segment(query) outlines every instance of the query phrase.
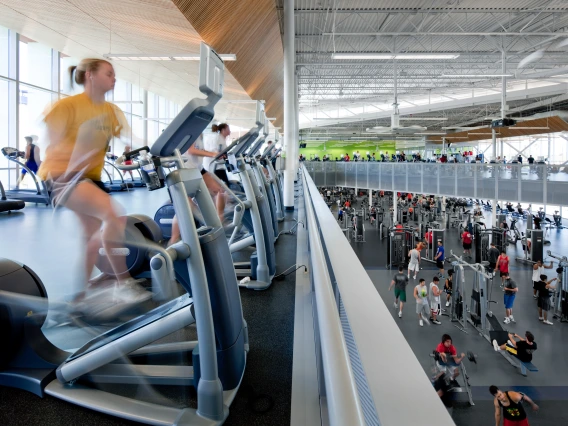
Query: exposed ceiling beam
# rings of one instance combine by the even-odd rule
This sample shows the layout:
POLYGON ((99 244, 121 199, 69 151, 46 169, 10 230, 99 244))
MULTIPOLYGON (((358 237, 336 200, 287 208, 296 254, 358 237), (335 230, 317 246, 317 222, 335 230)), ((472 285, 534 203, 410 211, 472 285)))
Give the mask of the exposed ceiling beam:
MULTIPOLYGON (((497 15, 502 14, 533 14, 538 13, 559 14, 563 15, 568 12, 567 8, 560 9, 560 8, 553 9, 539 8, 500 8, 496 9, 492 8, 461 9, 453 7, 449 8, 441 8, 435 9, 413 8, 389 9, 391 8, 342 8, 334 9, 332 13, 341 14, 431 14, 489 14, 489 13, 497 15)), ((298 8, 294 10, 294 14, 308 14, 329 13, 329 8, 298 8)))
POLYGON ((318 37, 329 37, 333 36, 338 37, 414 37, 418 36, 439 37, 445 37, 460 36, 468 37, 491 36, 510 36, 537 37, 560 36, 568 36, 568 32, 491 32, 426 32, 419 31, 415 32, 339 32, 331 33, 309 34, 297 34, 295 38, 318 37))

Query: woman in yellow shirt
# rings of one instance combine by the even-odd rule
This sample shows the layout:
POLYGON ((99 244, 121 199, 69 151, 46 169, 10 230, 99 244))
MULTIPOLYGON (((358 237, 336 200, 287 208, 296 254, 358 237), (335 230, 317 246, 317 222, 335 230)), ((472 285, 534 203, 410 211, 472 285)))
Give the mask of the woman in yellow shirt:
MULTIPOLYGON (((101 175, 109 142, 129 129, 122 110, 105 100, 105 94, 114 88, 116 79, 113 67, 108 61, 97 59, 83 59, 78 66, 69 68, 71 81, 84 86, 84 93, 59 100, 47 113, 44 119, 48 131, 49 143, 44 161, 38 172, 39 177, 47 182, 51 190, 54 205, 65 206, 77 215, 82 225, 86 244, 86 280, 88 280, 94 268, 101 242, 108 254, 114 248, 124 246, 125 220, 119 217, 118 207, 104 189, 101 179, 101 175)), ((152 295, 145 291, 128 273, 124 256, 109 256, 109 261, 118 280, 118 285, 114 287, 113 298, 120 302, 137 302, 149 299, 152 295)))

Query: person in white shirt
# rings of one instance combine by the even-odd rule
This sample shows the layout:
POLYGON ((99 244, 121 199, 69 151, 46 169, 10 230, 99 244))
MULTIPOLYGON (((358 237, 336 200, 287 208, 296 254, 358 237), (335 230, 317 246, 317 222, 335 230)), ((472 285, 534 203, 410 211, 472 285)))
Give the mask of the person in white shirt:
MULTIPOLYGON (((202 149, 203 143, 203 135, 201 135, 194 143, 182 156, 186 161, 186 166, 189 168, 195 168, 200 169, 204 182, 214 198, 220 195, 224 195, 222 186, 218 182, 202 165, 205 159, 209 159, 214 157, 218 154, 202 149)), ((168 246, 180 240, 181 237, 177 216, 174 216, 172 224, 172 234, 168 246)), ((219 204, 217 204, 217 209, 221 222, 223 221, 224 203, 223 205, 223 209, 219 210, 219 204)), ((194 208, 194 202, 190 199, 190 205, 194 208)))
MULTIPOLYGON (((207 151, 217 154, 227 147, 227 139, 230 135, 230 129, 228 124, 224 123, 213 124, 211 129, 214 134, 204 138, 204 146, 207 151)), ((223 220, 223 213, 225 208, 226 198, 226 194, 222 191, 216 195, 216 207, 222 222, 223 220)), ((217 164, 215 167, 214 174, 228 186, 229 185, 229 181, 225 165, 223 164, 217 164)), ((211 172, 210 167, 212 159, 206 157, 203 160, 203 166, 207 172, 211 172)))
POLYGON ((441 309, 440 302, 440 295, 441 293, 438 286, 439 281, 439 277, 434 277, 432 282, 430 283, 429 288, 429 295, 431 312, 432 322, 437 325, 440 325, 441 323, 437 318, 438 315, 441 309))

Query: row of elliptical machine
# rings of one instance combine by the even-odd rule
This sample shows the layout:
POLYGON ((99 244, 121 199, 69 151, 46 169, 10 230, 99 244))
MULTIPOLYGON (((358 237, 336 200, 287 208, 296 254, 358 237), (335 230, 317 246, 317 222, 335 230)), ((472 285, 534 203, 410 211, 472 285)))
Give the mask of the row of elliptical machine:
MULTIPOLYGON (((235 396, 244 373, 248 340, 235 273, 231 263, 229 248, 212 200, 198 169, 186 169, 180 152, 188 149, 213 119, 214 107, 222 96, 224 64, 213 50, 202 42, 199 82, 199 88, 208 98, 191 100, 151 146, 151 165, 145 167, 148 189, 152 190, 167 186, 179 218, 181 241, 174 246, 156 250, 150 262, 158 286, 165 288, 176 284, 174 269, 185 268, 188 281, 180 281, 185 293, 140 316, 96 337, 74 352, 66 352, 53 345, 42 332, 47 310, 47 292, 41 281, 29 267, 4 259, 0 260, 0 328, 5 346, 0 355, 0 385, 23 389, 41 396, 47 394, 84 407, 129 420, 151 424, 190 425, 220 425, 228 417, 228 408, 235 396), (197 409, 144 401, 119 394, 124 384, 163 385, 192 386, 197 389, 197 409), (196 324, 198 341, 185 340, 167 344, 152 345, 157 341, 192 324, 196 324), (188 197, 194 198, 206 224, 197 230, 188 197), (159 174, 161 161, 176 161, 178 169, 166 176, 159 174), (119 384, 104 392, 92 384, 99 382, 119 384), (152 364, 153 356, 168 360, 162 365, 152 364), (178 365, 171 360, 193 360, 192 365, 178 365)), ((122 249, 108 255, 124 255, 122 249)))

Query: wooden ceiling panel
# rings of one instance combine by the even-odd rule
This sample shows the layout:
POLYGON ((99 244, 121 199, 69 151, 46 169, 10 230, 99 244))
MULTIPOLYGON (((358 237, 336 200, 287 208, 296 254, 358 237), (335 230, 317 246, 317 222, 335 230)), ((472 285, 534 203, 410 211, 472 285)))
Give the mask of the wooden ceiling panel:
POLYGON ((283 120, 283 50, 276 8, 273 0, 210 0, 206 2, 198 2, 194 0, 172 0, 175 4, 206 43, 210 44, 217 52, 237 54, 237 62, 226 62, 227 68, 252 99, 265 100, 267 116, 277 118, 275 125, 282 126, 283 120))
MULTIPOLYGON (((542 118, 526 121, 520 121, 514 126, 497 129, 497 138, 508 138, 522 136, 526 136, 559 132, 568 131, 568 123, 558 116, 552 116, 554 117, 542 118), (532 129, 527 129, 530 127, 535 127, 532 129)), ((446 136, 446 141, 459 143, 491 139, 491 128, 480 128, 473 130, 469 130, 453 133, 446 136)), ((442 136, 437 136, 427 139, 431 142, 442 144, 442 136)))

